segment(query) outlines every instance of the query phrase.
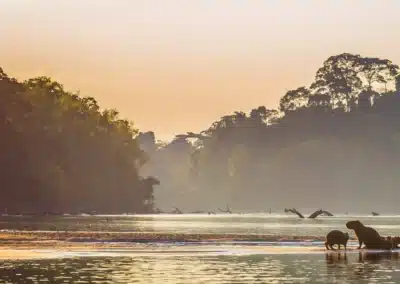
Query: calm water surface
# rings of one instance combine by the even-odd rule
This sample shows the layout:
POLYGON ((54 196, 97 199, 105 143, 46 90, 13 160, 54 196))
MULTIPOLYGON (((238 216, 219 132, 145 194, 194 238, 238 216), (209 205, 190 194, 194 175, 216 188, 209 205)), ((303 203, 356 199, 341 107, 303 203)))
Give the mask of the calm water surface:
POLYGON ((359 220, 366 224, 375 228, 383 235, 400 235, 400 216, 380 216, 376 217, 362 216, 349 216, 319 217, 315 219, 301 219, 292 215, 254 214, 244 214, 204 215, 185 214, 181 215, 137 215, 97 216, 66 216, 62 217, 54 216, 45 217, 27 216, 0 216, 0 229, 23 230, 40 230, 99 231, 126 232, 134 231, 159 233, 163 232, 174 233, 212 233, 259 234, 282 235, 297 236, 295 235, 324 236, 333 229, 347 230, 345 223, 350 220, 359 220))
POLYGON ((272 283, 400 283, 400 267, 398 255, 346 253, 346 255, 337 253, 321 254, 291 254, 257 255, 186 256, 108 257, 87 257, 46 260, 14 261, 0 263, 0 283, 155 283, 272 283))

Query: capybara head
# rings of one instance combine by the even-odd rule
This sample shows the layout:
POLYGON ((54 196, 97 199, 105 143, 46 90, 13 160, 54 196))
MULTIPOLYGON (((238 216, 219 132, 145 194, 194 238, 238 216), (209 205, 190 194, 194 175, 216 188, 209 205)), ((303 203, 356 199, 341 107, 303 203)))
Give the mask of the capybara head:
POLYGON ((355 230, 359 228, 365 226, 358 220, 354 221, 350 221, 346 223, 346 227, 349 229, 351 229, 355 230))
POLYGON ((346 243, 348 241, 349 237, 349 235, 347 231, 345 234, 344 232, 346 243))

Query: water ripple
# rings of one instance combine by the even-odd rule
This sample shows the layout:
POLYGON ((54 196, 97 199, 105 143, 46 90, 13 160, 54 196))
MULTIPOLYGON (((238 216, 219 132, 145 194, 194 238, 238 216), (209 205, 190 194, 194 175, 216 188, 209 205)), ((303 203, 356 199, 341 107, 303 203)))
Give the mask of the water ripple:
POLYGON ((400 278, 400 263, 398 254, 370 253, 356 253, 350 254, 334 253, 326 254, 277 255, 217 256, 173 256, 160 258, 156 257, 93 257, 27 261, 15 261, 3 262, 0 266, 0 283, 155 283, 208 283, 212 284, 231 283, 370 283, 396 283, 400 278))

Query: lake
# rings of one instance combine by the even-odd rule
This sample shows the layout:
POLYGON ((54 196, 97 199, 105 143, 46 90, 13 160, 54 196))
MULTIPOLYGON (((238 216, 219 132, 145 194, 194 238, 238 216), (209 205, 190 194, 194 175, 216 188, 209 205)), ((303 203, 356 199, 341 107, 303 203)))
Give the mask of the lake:
POLYGON ((375 227, 382 235, 400 235, 400 216, 348 216, 320 217, 314 220, 297 218, 291 215, 258 214, 184 215, 100 216, 66 216, 62 217, 8 216, 0 217, 0 230, 59 231, 149 232, 156 234, 164 233, 195 234, 215 234, 222 237, 226 234, 255 234, 276 236, 276 241, 238 242, 199 242, 195 243, 171 242, 135 244, 129 243, 114 247, 87 250, 83 249, 76 250, 44 248, 34 248, 30 250, 42 253, 43 257, 36 257, 21 259, 5 259, 0 262, 0 283, 400 283, 400 250, 390 252, 355 250, 358 243, 351 241, 347 252, 326 252, 322 241, 280 241, 281 236, 323 236, 332 229, 348 231, 344 224, 348 221, 357 219, 368 225, 375 227))

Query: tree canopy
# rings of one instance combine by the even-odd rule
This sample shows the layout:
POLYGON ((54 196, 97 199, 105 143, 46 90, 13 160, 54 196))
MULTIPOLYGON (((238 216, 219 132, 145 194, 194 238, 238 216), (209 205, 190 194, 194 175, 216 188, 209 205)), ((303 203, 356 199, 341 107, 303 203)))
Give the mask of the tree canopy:
POLYGON ((155 139, 140 144, 152 149, 149 153, 149 162, 145 167, 147 172, 162 177, 163 184, 155 192, 157 205, 166 209, 176 207, 186 210, 212 210, 228 203, 234 209, 267 211, 270 207, 280 210, 287 207, 306 208, 323 208, 346 212, 363 208, 369 212, 376 210, 396 211, 395 199, 399 196, 397 170, 400 166, 400 87, 399 67, 390 60, 345 53, 328 58, 316 72, 315 79, 310 85, 290 90, 281 97, 278 110, 258 106, 246 113, 239 111, 223 116, 202 132, 181 134, 167 146, 156 146, 155 139), (175 145, 173 152, 170 145, 175 145))
POLYGON ((46 77, 39 77, 20 82, 10 77, 0 68, 0 131, 1 135, 0 146, 1 165, 0 176, 1 191, 0 210, 8 212, 33 212, 37 213, 52 212, 86 212, 121 213, 130 212, 147 213, 153 211, 153 185, 160 183, 154 178, 142 178, 139 174, 140 167, 146 162, 146 153, 139 148, 137 140, 138 132, 129 121, 120 118, 116 110, 101 110, 93 97, 81 97, 75 93, 67 92, 61 84, 46 77))
POLYGON ((365 211, 396 212, 400 179, 397 170, 400 166, 400 86, 399 67, 390 60, 344 53, 328 58, 316 72, 315 79, 309 86, 302 86, 286 92, 280 100, 278 109, 256 106, 247 112, 239 111, 224 115, 203 131, 179 134, 169 143, 158 141, 154 132, 139 132, 130 121, 120 118, 117 110, 101 108, 93 97, 83 97, 65 90, 63 85, 46 77, 33 78, 22 82, 10 77, 0 68, 0 156, 2 194, 0 200, 0 208, 9 212, 83 212, 122 213, 126 212, 149 213, 157 206, 167 212, 178 206, 182 211, 213 210, 227 205, 234 210, 265 211, 287 208, 325 208, 330 211, 365 211))

